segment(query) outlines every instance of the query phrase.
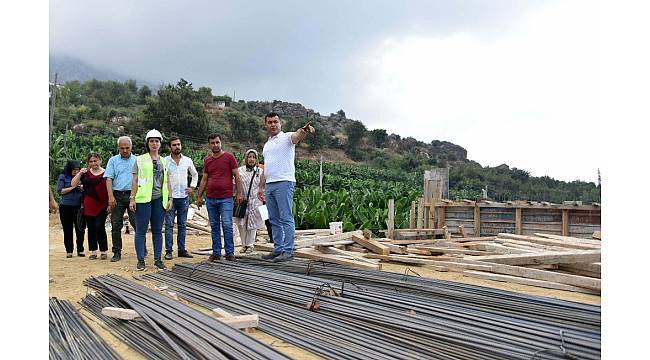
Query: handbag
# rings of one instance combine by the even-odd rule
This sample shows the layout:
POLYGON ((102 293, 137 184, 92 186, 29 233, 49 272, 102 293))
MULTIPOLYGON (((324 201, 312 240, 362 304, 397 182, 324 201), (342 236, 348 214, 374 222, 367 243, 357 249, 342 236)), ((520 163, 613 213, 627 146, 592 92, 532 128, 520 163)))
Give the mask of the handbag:
POLYGON ((233 209, 233 216, 239 218, 244 218, 246 215, 248 201, 252 187, 252 183, 256 175, 256 171, 254 171, 249 186, 249 188, 247 196, 243 201, 235 205, 233 209))
POLYGON ((84 232, 86 228, 86 220, 84 214, 83 196, 82 198, 81 206, 79 209, 77 213, 76 223, 78 231, 80 232, 84 232))

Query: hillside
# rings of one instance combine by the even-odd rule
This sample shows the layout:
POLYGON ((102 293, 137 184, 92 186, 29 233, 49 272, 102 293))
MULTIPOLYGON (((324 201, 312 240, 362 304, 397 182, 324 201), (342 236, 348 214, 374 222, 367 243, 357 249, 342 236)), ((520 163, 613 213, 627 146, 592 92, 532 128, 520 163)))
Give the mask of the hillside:
MULTIPOLYGON (((240 155, 247 147, 261 149, 266 139, 262 117, 270 111, 278 112, 284 120, 283 129, 290 130, 303 126, 309 119, 318 131, 297 147, 298 159, 319 159, 322 154, 325 161, 347 163, 381 169, 387 169, 410 176, 435 167, 450 167, 450 197, 473 199, 480 198, 483 187, 489 189, 489 198, 497 200, 532 200, 558 202, 566 200, 600 201, 600 187, 595 184, 580 181, 564 182, 547 177, 531 177, 527 171, 509 167, 505 164, 497 167, 485 167, 467 158, 467 152, 463 147, 446 141, 432 140, 429 144, 410 137, 404 138, 397 134, 389 134, 383 129, 367 130, 362 121, 347 118, 343 110, 325 116, 300 104, 279 101, 267 102, 241 100, 233 103, 228 96, 215 96, 209 87, 194 89, 191 84, 182 78, 178 83, 165 85, 155 93, 147 86, 137 87, 135 81, 69 81, 57 91, 57 106, 54 118, 54 133, 59 134, 69 129, 80 135, 102 134, 101 143, 123 134, 129 134, 135 139, 137 152, 147 129, 155 128, 161 130, 165 136, 178 135, 183 139, 185 149, 198 151, 196 160, 200 161, 205 151, 206 135, 213 132, 221 134, 227 150, 240 155), (225 102, 225 107, 218 106, 217 101, 225 102)), ((51 172, 61 165, 60 155, 52 155, 51 172)), ((419 179, 413 186, 413 190, 422 191, 419 179)))

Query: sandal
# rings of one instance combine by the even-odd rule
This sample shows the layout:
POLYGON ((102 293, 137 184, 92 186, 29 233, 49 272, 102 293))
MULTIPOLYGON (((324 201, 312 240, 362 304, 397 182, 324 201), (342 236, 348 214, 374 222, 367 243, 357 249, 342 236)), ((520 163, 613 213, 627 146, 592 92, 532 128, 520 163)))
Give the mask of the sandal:
POLYGON ((97 255, 96 254, 92 254, 89 256, 89 260, 95 260, 97 259, 97 255))

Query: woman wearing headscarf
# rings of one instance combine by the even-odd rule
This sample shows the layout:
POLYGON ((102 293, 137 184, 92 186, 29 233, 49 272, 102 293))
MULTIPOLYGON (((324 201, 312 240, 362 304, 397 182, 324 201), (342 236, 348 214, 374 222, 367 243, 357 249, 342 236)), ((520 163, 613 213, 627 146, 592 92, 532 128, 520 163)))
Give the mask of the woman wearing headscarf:
POLYGON ((248 253, 252 252, 256 237, 256 232, 264 223, 258 208, 262 203, 257 196, 257 192, 259 189, 260 177, 263 171, 259 166, 258 155, 257 150, 250 149, 246 151, 243 161, 243 165, 239 168, 240 180, 244 199, 248 201, 245 218, 235 218, 235 223, 237 224, 242 244, 241 253, 248 253))
POLYGON ((97 259, 97 250, 98 246, 101 253, 101 260, 107 259, 107 253, 108 247, 105 226, 106 216, 107 218, 108 197, 106 185, 106 178, 103 177, 105 171, 101 164, 101 156, 97 153, 92 153, 87 157, 88 168, 82 168, 72 180, 71 185, 76 186, 82 182, 84 191, 83 206, 84 215, 88 230, 88 242, 91 253, 88 259, 93 260, 97 259))
POLYGON ((57 191, 60 195, 59 210, 60 220, 63 228, 64 236, 64 244, 67 254, 66 258, 71 258, 74 250, 73 235, 73 230, 76 235, 76 242, 77 254, 81 257, 85 256, 84 249, 84 229, 77 225, 77 216, 81 206, 83 185, 72 186, 71 182, 74 177, 81 170, 80 162, 76 160, 68 160, 62 172, 57 179, 57 191))

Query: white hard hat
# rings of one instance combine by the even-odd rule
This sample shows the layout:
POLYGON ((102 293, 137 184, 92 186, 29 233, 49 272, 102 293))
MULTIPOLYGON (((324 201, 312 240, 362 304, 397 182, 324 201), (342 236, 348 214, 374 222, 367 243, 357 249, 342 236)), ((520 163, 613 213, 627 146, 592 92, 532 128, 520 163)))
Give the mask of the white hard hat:
POLYGON ((149 138, 159 138, 162 142, 162 135, 158 130, 154 129, 151 130, 147 132, 149 133, 146 134, 145 141, 148 141, 149 138))

